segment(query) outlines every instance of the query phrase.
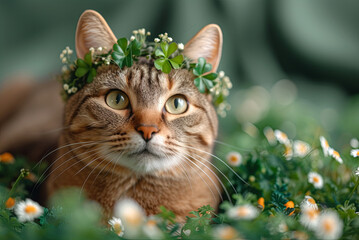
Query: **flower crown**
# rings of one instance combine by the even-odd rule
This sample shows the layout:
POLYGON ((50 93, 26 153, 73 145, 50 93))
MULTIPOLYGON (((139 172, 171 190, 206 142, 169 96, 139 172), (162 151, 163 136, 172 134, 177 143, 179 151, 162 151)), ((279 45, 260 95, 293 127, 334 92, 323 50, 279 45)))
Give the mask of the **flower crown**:
POLYGON ((146 32, 144 28, 138 30, 134 30, 132 35, 129 40, 125 38, 121 38, 114 44, 112 49, 107 49, 106 47, 90 48, 88 53, 84 55, 84 59, 70 60, 73 52, 68 46, 60 53, 60 58, 64 64, 60 78, 63 88, 61 95, 66 100, 87 84, 92 82, 97 73, 97 68, 103 65, 108 65, 113 64, 119 66, 122 70, 125 66, 131 67, 141 56, 154 61, 155 68, 167 74, 173 69, 187 69, 195 75, 194 83, 201 93, 208 93, 212 95, 213 104, 217 109, 217 113, 224 118, 226 111, 230 109, 230 105, 225 101, 232 86, 230 79, 221 70, 218 74, 213 72, 209 73, 212 69, 212 65, 206 62, 205 58, 199 57, 196 63, 191 63, 192 60, 182 55, 185 46, 181 43, 175 43, 171 37, 169 37, 167 33, 161 34, 151 42, 146 41, 147 36, 150 36, 150 32, 146 32))

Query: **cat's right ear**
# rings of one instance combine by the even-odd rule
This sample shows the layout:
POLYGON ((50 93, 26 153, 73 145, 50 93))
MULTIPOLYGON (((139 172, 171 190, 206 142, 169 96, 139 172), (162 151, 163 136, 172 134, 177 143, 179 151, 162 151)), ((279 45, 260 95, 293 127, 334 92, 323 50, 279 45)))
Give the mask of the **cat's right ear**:
POLYGON ((112 49, 113 44, 116 43, 117 39, 108 25, 104 18, 97 12, 93 10, 86 10, 80 17, 77 25, 76 36, 76 47, 77 57, 83 59, 85 54, 89 52, 89 48, 93 47, 95 49, 99 47, 105 47, 109 50, 112 49))

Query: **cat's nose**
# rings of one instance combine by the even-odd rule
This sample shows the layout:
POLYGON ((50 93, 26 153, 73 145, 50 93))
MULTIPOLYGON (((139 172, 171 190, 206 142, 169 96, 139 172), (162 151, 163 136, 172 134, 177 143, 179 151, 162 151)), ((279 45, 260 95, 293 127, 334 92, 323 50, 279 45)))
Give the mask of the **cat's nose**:
POLYGON ((142 124, 135 128, 141 134, 143 138, 146 142, 150 140, 155 133, 159 132, 159 128, 155 125, 148 125, 142 124))

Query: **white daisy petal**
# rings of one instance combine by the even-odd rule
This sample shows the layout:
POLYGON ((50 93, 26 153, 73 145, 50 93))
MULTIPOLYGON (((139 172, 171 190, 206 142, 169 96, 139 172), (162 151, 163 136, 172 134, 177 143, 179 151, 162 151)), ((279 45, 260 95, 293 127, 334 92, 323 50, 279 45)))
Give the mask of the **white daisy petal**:
POLYGON ((259 214, 259 210, 255 207, 249 204, 243 204, 245 205, 236 206, 228 210, 227 215, 228 213, 229 218, 238 220, 239 219, 250 220, 256 218, 259 214))
POLYGON ((329 155, 329 151, 330 147, 327 140, 322 136, 320 136, 320 140, 321 146, 323 150, 324 156, 328 156, 329 155))
POLYGON ((323 179, 321 175, 315 172, 310 172, 308 175, 308 182, 313 184, 315 188, 320 189, 322 188, 324 184, 323 179))
POLYGON ((124 234, 124 227, 120 218, 113 217, 108 223, 110 224, 108 225, 111 225, 113 231, 119 236, 123 236, 124 234))
POLYGON ((275 136, 278 142, 280 142, 282 144, 289 144, 290 141, 289 140, 286 134, 283 132, 279 130, 275 130, 274 133, 275 136))
POLYGON ((351 150, 351 156, 355 157, 359 157, 359 149, 355 149, 351 150))
POLYGON ((318 239, 337 239, 341 237, 343 229, 343 221, 341 220, 336 212, 332 210, 327 210, 321 214, 318 220, 318 223, 315 230, 315 233, 318 239))
POLYGON ((24 201, 22 201, 18 203, 15 207, 15 213, 17 216, 19 221, 21 222, 32 221, 36 218, 40 217, 43 213, 43 209, 38 203, 31 200, 31 199, 27 199, 24 201))

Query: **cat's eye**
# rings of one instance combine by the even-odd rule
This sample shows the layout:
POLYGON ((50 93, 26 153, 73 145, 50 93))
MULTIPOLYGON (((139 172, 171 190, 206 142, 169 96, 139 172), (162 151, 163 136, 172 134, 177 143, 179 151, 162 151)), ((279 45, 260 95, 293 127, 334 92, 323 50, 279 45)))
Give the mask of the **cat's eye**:
POLYGON ((119 90, 111 90, 106 96, 106 104, 110 107, 117 110, 121 110, 127 108, 129 104, 129 99, 127 95, 123 92, 119 90))
POLYGON ((186 98, 182 95, 174 95, 168 99, 165 105, 165 107, 166 111, 172 114, 180 114, 184 113, 187 109, 188 108, 188 104, 186 98))

